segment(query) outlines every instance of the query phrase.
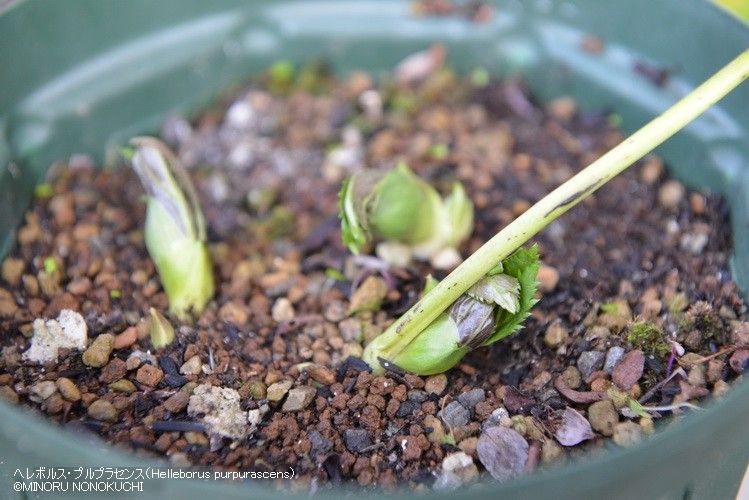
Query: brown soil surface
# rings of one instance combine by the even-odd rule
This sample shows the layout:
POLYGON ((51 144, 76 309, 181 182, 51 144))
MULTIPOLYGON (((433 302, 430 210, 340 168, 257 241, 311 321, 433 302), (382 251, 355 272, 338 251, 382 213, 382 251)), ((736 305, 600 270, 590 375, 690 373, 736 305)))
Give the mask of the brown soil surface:
POLYGON ((659 158, 652 156, 608 184, 537 237, 545 266, 540 275, 543 297, 518 335, 472 354, 447 374, 428 378, 396 373, 374 378, 355 357, 362 355, 361 339, 372 338, 415 301, 427 273, 444 276, 422 264, 379 272, 371 261, 351 258, 340 242, 335 196, 343 176, 357 168, 393 165, 399 158, 442 189, 458 178, 476 203, 477 229, 462 250, 464 256, 563 181, 622 139, 604 113, 580 113, 569 98, 539 108, 517 80, 492 81, 480 89, 442 69, 411 88, 372 85, 368 75, 356 74, 343 82, 319 79, 284 96, 269 92, 261 83, 237 93, 193 122, 175 116, 165 123, 162 133, 189 169, 203 202, 216 269, 217 295, 194 325, 173 320, 178 338, 169 348, 153 352, 148 335, 148 311, 152 306, 166 314, 167 301, 143 242, 144 191, 129 168, 96 169, 79 156, 53 171, 51 194, 34 201, 0 280, 1 394, 65 426, 84 426, 117 446, 167 456, 172 462, 244 470, 296 469, 298 488, 319 488, 348 482, 388 488, 402 481, 417 489, 453 487, 488 471, 500 480, 610 446, 631 446, 658 428, 658 422, 689 414, 685 407, 641 416, 632 412, 633 402, 664 407, 724 394, 749 357, 745 308, 729 273, 730 237, 725 204, 716 196, 688 191, 668 177, 659 158), (42 366, 23 360, 35 318, 55 318, 63 308, 81 312, 88 326, 89 341, 102 334, 115 334, 114 350, 104 349, 102 367, 84 363, 83 351, 68 349, 57 362, 42 366), (200 383, 237 390, 240 411, 259 417, 238 440, 216 437, 201 412, 188 414, 191 394, 200 383), (381 311, 347 316, 352 287, 373 274, 391 285, 381 311), (386 103, 379 117, 376 96, 386 103))

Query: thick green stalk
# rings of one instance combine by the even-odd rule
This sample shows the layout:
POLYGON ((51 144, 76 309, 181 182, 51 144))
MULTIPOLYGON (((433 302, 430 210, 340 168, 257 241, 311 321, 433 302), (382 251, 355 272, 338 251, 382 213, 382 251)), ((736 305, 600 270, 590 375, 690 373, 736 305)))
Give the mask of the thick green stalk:
POLYGON ((685 126, 749 77, 749 48, 690 93, 621 143, 539 201, 488 241, 460 265, 369 345, 365 351, 364 358, 372 361, 372 357, 381 356, 390 360, 409 344, 445 310, 493 267, 554 220, 563 214, 685 126))

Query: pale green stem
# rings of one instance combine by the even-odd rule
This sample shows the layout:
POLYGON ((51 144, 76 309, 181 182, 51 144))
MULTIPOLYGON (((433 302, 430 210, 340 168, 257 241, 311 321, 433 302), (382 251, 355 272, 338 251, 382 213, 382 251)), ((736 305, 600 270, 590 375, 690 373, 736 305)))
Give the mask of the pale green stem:
POLYGON ((736 87, 749 76, 749 48, 702 84, 635 133, 539 201, 488 241, 468 258, 394 323, 376 343, 382 356, 389 358, 394 357, 447 308, 493 267, 558 217, 570 209, 685 126, 736 87))

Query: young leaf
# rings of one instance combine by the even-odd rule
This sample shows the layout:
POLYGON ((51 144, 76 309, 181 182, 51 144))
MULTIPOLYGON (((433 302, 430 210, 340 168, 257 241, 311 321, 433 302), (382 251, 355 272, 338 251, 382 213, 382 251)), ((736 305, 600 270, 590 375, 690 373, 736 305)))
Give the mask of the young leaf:
POLYGON ((628 403, 628 408, 634 413, 642 417, 648 417, 649 415, 644 406, 636 400, 632 398, 629 398, 628 403))
POLYGON ((537 302, 535 296, 538 286, 536 278, 540 266, 538 246, 535 244, 529 248, 521 247, 509 257, 503 261, 503 273, 517 279, 520 285, 519 306, 515 313, 503 313, 494 334, 482 345, 489 345, 520 330, 524 321, 530 314, 531 309, 537 302))
POLYGON ((342 239, 345 245, 355 254, 359 254, 361 247, 366 244, 368 238, 366 228, 362 226, 354 201, 353 182, 353 178, 343 180, 338 196, 339 217, 341 221, 341 229, 342 239))
POLYGON ((469 289, 466 294, 475 299, 488 304, 496 304, 508 312, 514 314, 519 310, 520 282, 515 277, 502 273, 483 278, 469 289))

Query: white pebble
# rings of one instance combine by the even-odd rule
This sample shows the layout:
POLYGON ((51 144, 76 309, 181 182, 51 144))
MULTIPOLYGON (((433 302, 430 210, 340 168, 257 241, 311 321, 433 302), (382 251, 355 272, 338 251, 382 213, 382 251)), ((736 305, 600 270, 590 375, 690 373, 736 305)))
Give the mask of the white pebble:
POLYGON ((58 360, 58 349, 63 348, 82 350, 86 348, 87 340, 87 326, 82 316, 74 311, 65 309, 60 312, 57 319, 44 320, 38 317, 33 323, 33 334, 30 348, 23 355, 24 359, 41 364, 58 360))

